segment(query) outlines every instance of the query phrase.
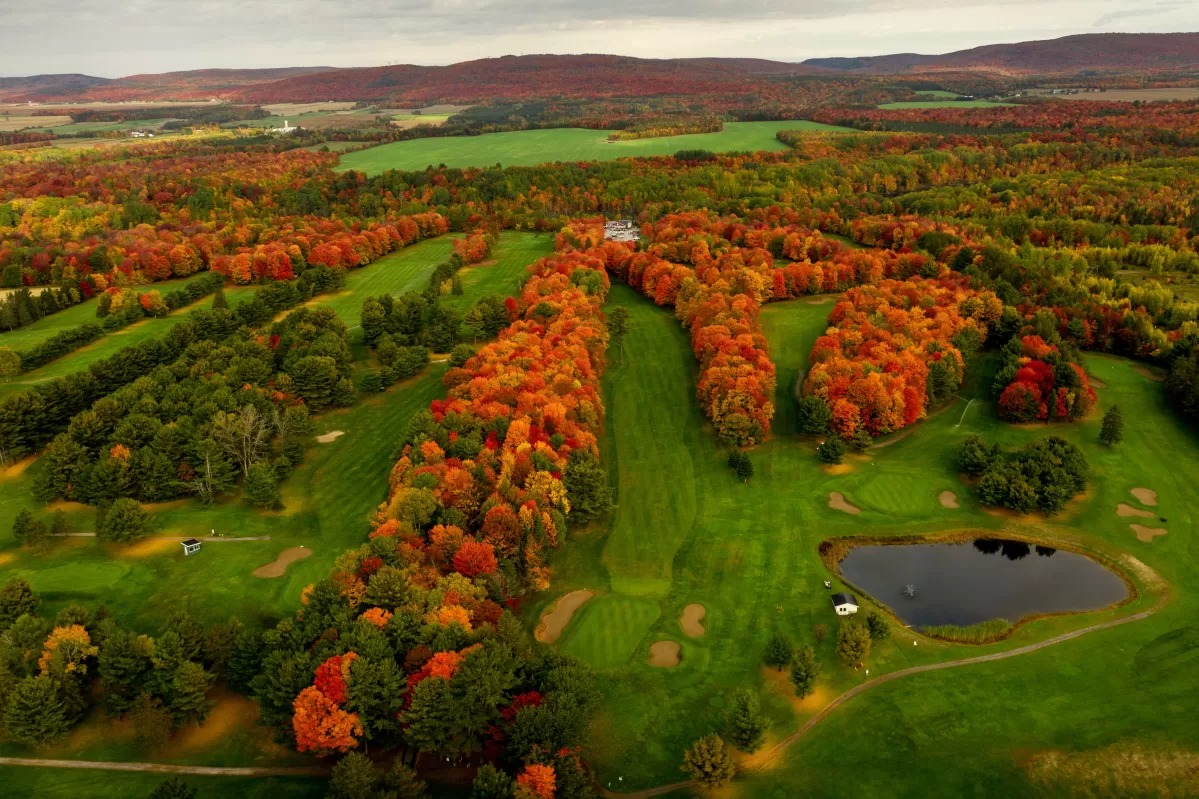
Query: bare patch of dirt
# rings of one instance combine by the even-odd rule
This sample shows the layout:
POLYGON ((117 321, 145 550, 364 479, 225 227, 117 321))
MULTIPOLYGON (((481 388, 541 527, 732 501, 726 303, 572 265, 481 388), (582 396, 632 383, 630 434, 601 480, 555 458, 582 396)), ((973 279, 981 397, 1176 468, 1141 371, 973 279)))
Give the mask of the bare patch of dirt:
POLYGON ((166 748, 165 754, 170 757, 206 748, 229 736, 236 729, 252 729, 258 718, 258 706, 251 699, 223 692, 213 695, 217 702, 201 725, 182 727, 166 748))
POLYGON ((1135 532, 1138 539, 1143 542, 1151 543, 1155 537, 1167 534, 1169 530, 1162 528, 1151 528, 1138 524, 1129 524, 1130 528, 1135 532))
POLYGON ((650 649, 650 657, 649 664, 654 667, 665 668, 673 668, 679 664, 681 648, 677 642, 671 641, 660 641, 653 644, 650 649))
POLYGON ((311 557, 312 549, 301 546, 284 549, 274 561, 258 568, 253 571, 254 576, 262 578, 277 578, 283 576, 288 566, 293 562, 311 557))
POLYGON ((0 567, 6 567, 16 560, 16 554, 9 552, 7 553, 0 553, 0 567))
POLYGON ((182 556, 182 547, 178 540, 158 537, 149 537, 127 544, 106 544, 106 547, 114 557, 139 559, 162 554, 176 548, 182 556))
POLYGON ((552 643, 557 640, 577 610, 587 601, 594 596, 594 592, 585 589, 571 592, 560 598, 551 610, 547 610, 542 616, 535 633, 535 638, 542 643, 552 643))
POLYGON ((958 509, 960 506, 957 500, 956 494, 952 491, 947 490, 940 493, 938 498, 942 507, 949 509, 958 509))
POLYGON ((831 492, 829 495, 828 504, 830 508, 854 515, 861 513, 861 509, 849 503, 840 492, 831 492))
POLYGON ((851 464, 841 463, 843 464, 829 465, 824 465, 823 468, 826 474, 837 476, 847 474, 853 472, 854 466, 851 464))
POLYGON ((5 481, 19 478, 29 466, 37 460, 38 455, 33 455, 14 462, 7 467, 0 470, 0 481, 5 481))
POLYGON ((1117 515, 1121 517, 1140 517, 1151 518, 1155 516, 1154 512, 1138 509, 1124 503, 1120 503, 1117 507, 1117 515))
POLYGON ((1157 502, 1157 492, 1146 488, 1134 488, 1129 491, 1141 504, 1148 506, 1156 506, 1157 502))
POLYGON ((1164 376, 1158 372, 1152 370, 1146 366, 1138 364, 1132 366, 1133 370, 1152 381, 1160 382, 1165 380, 1164 376))
POLYGON ((1106 383, 1093 377, 1088 377, 1088 383, 1091 387, 1095 388, 1104 389, 1108 387, 1106 383))
POLYGON ((679 621, 680 625, 684 633, 690 637, 702 637, 705 633, 705 629, 701 622, 706 614, 706 610, 703 605, 697 604, 690 604, 685 607, 679 621))
POLYGON ((829 688, 818 682, 813 693, 802 699, 796 696, 794 687, 789 678, 789 671, 785 669, 780 671, 775 669, 763 666, 761 672, 767 685, 780 696, 786 699, 795 713, 808 713, 827 704, 833 699, 833 695, 829 688))
POLYGON ((317 442, 322 443, 330 443, 345 434, 345 431, 339 430, 334 430, 316 437, 317 442))
POLYGON ((1077 752, 1046 751, 1033 756, 1025 767, 1034 782, 1070 789, 1075 795, 1092 796, 1133 796, 1183 797, 1199 795, 1199 754, 1180 749, 1153 750, 1136 743, 1124 745, 1117 744, 1103 749, 1077 752))

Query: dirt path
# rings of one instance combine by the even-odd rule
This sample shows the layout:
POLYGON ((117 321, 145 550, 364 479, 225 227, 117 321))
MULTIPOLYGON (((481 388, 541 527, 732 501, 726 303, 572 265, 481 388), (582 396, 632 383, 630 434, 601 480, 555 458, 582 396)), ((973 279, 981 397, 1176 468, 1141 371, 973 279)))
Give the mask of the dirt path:
MULTIPOLYGON (((1144 619, 1154 614, 1165 605, 1165 596, 1163 592, 1156 604, 1150 609, 1122 618, 1084 628, 1039 642, 1007 651, 953 661, 919 666, 892 672, 867 681, 838 696, 793 733, 762 754, 756 766, 742 769, 740 773, 753 773, 767 769, 775 758, 802 738, 836 709, 858 695, 881 684, 915 674, 1001 660, 1030 653, 1098 631, 1112 628, 1144 619)), ((694 779, 635 792, 616 792, 597 786, 598 791, 602 796, 624 799, 647 799, 680 790, 698 786, 694 779)))
POLYGON ((329 770, 322 767, 270 767, 252 768, 191 766, 151 763, 129 762, 116 762, 0 757, 0 766, 23 766, 74 769, 91 769, 113 771, 220 776, 251 777, 295 776, 328 776, 329 770))

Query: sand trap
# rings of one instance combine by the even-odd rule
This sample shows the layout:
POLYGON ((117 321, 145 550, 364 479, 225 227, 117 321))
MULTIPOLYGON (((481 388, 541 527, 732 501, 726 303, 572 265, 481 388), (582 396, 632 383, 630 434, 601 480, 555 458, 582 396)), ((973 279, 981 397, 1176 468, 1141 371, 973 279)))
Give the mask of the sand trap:
POLYGON ((940 503, 944 508, 951 509, 957 509, 960 507, 954 492, 946 490, 941 492, 938 498, 940 503))
POLYGON ((830 508, 852 514, 859 514, 862 510, 849 503, 840 492, 831 492, 829 495, 828 504, 830 508))
POLYGON ((679 664, 681 647, 676 641, 658 641, 651 646, 649 664, 654 667, 665 668, 673 668, 679 664))
POLYGON ((330 443, 345 434, 345 431, 339 430, 335 430, 316 437, 317 442, 322 443, 330 443))
POLYGON ((1155 506, 1157 503, 1157 492, 1146 488, 1133 488, 1130 492, 1138 501, 1147 506, 1155 506))
POLYGON ((1088 383, 1091 387, 1103 389, 1108 387, 1107 384, 1093 377, 1088 377, 1088 383))
POLYGON ((253 571, 253 575, 262 578, 277 578, 283 576, 288 566, 293 562, 311 557, 312 550, 303 546, 289 548, 282 551, 274 561, 258 568, 253 571))
POLYGON ((544 613, 535 632, 535 638, 539 641, 545 643, 552 643, 556 641, 577 610, 587 601, 595 595, 591 590, 578 590, 562 596, 552 609, 544 613))
POLYGON ((705 629, 701 623, 706 614, 706 609, 701 604, 690 604, 685 607, 682 615, 679 620, 680 625, 684 633, 690 637, 702 637, 705 633, 705 629))
POLYGON ((1130 528, 1135 532, 1138 539, 1143 542, 1152 542, 1155 537, 1167 534, 1169 530, 1162 528, 1151 528, 1138 524, 1129 524, 1130 528))
POLYGON ((1126 504, 1120 503, 1117 507, 1117 515, 1121 517, 1140 517, 1153 518, 1155 514, 1149 511, 1138 509, 1126 504))

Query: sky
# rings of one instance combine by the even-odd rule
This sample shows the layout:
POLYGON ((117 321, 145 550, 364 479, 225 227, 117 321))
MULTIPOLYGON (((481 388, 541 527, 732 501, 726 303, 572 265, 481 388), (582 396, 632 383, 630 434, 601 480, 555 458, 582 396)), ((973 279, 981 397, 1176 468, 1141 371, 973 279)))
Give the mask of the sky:
POLYGON ((510 54, 551 53, 603 53, 662 58, 705 56, 755 57, 798 62, 810 57, 875 55, 901 52, 944 53, 986 44, 1051 38, 1078 33, 1199 31, 1199 2, 1191 0, 729 0, 278 0, 0 0, 0 76, 77 72, 104 77, 221 67, 435 65, 510 54))

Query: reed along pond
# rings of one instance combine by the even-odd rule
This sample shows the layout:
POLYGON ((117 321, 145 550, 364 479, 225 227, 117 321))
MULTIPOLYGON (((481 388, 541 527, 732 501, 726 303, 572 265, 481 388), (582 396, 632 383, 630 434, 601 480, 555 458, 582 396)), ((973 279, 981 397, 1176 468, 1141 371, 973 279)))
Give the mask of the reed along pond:
POLYGON ((968 626, 999 617, 1013 623, 1032 614, 1098 610, 1126 599, 1129 590, 1121 577, 1084 555, 1014 541, 982 538, 963 543, 875 545, 853 547, 839 564, 843 577, 889 607, 905 624, 920 627, 946 624, 968 626))

